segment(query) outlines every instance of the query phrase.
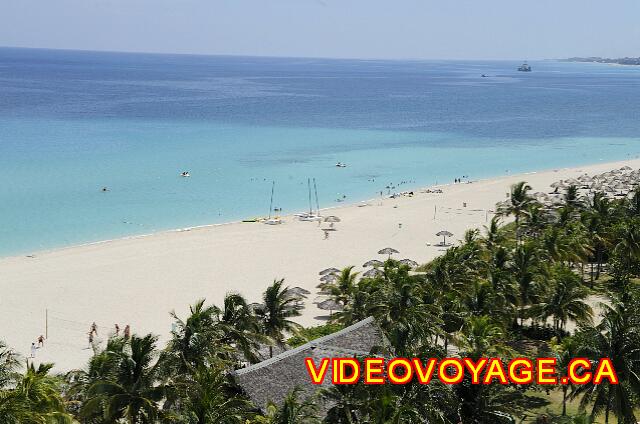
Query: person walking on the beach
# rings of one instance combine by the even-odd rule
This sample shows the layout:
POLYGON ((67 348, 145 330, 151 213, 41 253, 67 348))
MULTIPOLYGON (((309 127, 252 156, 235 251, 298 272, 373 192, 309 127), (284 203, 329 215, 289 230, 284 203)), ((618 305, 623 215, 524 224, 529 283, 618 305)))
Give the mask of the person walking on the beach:
POLYGON ((123 335, 126 341, 127 340, 130 338, 130 325, 127 324, 124 329, 124 333, 123 335))
POLYGON ((44 341, 45 339, 43 335, 40 335, 37 340, 38 342, 38 347, 43 347, 44 345, 44 341))
POLYGON ((120 328, 118 324, 116 322, 115 327, 115 336, 119 336, 120 328))
POLYGON ((37 347, 36 346, 35 342, 32 342, 31 347, 31 354, 30 358, 35 358, 36 354, 37 347))
POLYGON ((97 325, 94 320, 94 322, 91 324, 90 331, 91 334, 95 333, 96 337, 98 335, 97 326, 97 325))
POLYGON ((88 334, 88 338, 89 348, 93 348, 95 346, 93 345, 94 341, 93 332, 89 332, 88 334))

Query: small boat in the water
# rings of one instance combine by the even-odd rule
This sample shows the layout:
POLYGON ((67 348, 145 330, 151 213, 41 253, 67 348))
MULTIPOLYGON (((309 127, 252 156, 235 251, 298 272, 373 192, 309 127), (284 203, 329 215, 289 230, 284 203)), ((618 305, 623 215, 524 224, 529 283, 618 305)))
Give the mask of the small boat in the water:
POLYGON ((531 66, 524 62, 521 66, 517 68, 518 71, 523 72, 531 72, 532 70, 531 66))
POLYGON ((346 164, 341 162, 337 162, 335 166, 338 167, 343 168, 347 166, 346 164))
POLYGON ((188 171, 184 171, 179 175, 182 177, 190 177, 190 173, 188 171))

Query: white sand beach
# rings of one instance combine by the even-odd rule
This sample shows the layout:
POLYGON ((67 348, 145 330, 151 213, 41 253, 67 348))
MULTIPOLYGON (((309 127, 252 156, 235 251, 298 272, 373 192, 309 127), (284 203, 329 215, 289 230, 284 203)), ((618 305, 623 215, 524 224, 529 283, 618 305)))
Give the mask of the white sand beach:
MULTIPOLYGON (((32 342, 45 332, 46 311, 48 311, 48 339, 36 355, 36 361, 56 362, 58 371, 81 367, 90 356, 87 335, 92 321, 98 323, 98 341, 105 340, 117 322, 121 328, 130 323, 133 333, 157 333, 163 342, 168 337, 171 327, 170 311, 174 309, 181 316, 185 316, 189 305, 201 297, 219 305, 227 292, 235 291, 244 294, 251 302, 260 300, 261 292, 275 279, 285 278, 287 285, 303 287, 315 293, 320 270, 329 267, 359 266, 371 258, 384 259, 377 251, 385 247, 392 247, 400 251, 397 259, 408 258, 423 263, 440 254, 444 248, 434 246, 441 239, 434 234, 444 229, 454 233, 453 241, 461 239, 466 229, 485 226, 497 201, 504 200, 511 184, 524 180, 533 186, 534 191, 549 191, 549 183, 586 173, 593 174, 628 165, 636 169, 640 167, 640 159, 509 176, 469 183, 441 186, 442 194, 416 192, 414 196, 370 201, 367 206, 348 205, 325 212, 341 218, 327 240, 316 222, 301 222, 290 216, 284 217, 285 224, 272 226, 259 223, 235 223, 154 234, 37 253, 33 255, 0 259, 0 339, 27 356, 32 342)), ((299 322, 305 325, 321 324, 327 313, 316 308, 313 294, 308 297, 305 311, 299 322)))

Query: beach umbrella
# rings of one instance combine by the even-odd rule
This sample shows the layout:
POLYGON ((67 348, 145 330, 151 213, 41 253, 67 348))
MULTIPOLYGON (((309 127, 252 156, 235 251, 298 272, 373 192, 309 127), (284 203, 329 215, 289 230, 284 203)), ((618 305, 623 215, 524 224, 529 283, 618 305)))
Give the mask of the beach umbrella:
POLYGON ((306 295, 310 294, 310 291, 300 287, 294 287, 287 290, 287 293, 292 295, 295 296, 302 297, 306 297, 306 295))
POLYGON ((318 304, 328 299, 328 293, 326 294, 322 294, 314 298, 312 303, 317 304, 318 304))
POLYGON ((413 269, 414 268, 418 267, 419 265, 418 263, 410 259, 403 259, 399 261, 401 264, 406 265, 413 269))
POLYGON ((323 275, 339 273, 340 271, 339 269, 332 267, 333 268, 328 268, 319 272, 319 275, 323 275))
POLYGON ((625 171, 630 171, 633 169, 629 166, 624 166, 620 168, 620 170, 625 171))
POLYGON ((338 277, 334 274, 326 274, 320 278, 321 281, 326 282, 334 282, 337 278, 338 277))
POLYGON ((362 275, 367 278, 373 278, 383 274, 383 272, 378 269, 374 268, 371 269, 363 273, 362 275))
POLYGON ((392 254, 396 254, 401 253, 398 251, 390 247, 387 247, 382 249, 377 253, 380 254, 389 255, 389 258, 392 254))
POLYGON ((446 230, 443 230, 436 233, 436 236, 442 236, 443 238, 443 245, 446 245, 446 237, 452 237, 453 235, 452 233, 446 230))
POLYGON ((383 262, 376 259, 373 259, 366 262, 361 266, 366 267, 378 267, 383 265, 383 262))
POLYGON ((332 299, 327 299, 317 304, 318 308, 324 310, 329 310, 331 315, 333 310, 335 310, 339 311, 343 309, 343 307, 344 306, 332 299))
POLYGON ((618 183, 612 186, 613 191, 619 190, 621 192, 616 195, 620 196, 622 196, 624 195, 623 190, 624 190, 628 187, 626 185, 621 182, 618 182, 618 183))
POLYGON ((577 185, 581 183, 576 179, 572 178, 565 181, 565 183, 569 185, 577 185))

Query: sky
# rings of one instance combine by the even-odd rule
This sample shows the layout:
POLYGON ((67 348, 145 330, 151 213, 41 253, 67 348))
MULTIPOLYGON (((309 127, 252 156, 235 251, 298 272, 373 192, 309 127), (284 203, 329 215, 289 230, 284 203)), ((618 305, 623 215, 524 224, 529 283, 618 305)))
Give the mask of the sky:
POLYGON ((277 0, 0 0, 0 46, 171 53, 313 57, 407 59, 507 59, 528 60, 582 56, 622 57, 640 55, 640 0, 277 0))

